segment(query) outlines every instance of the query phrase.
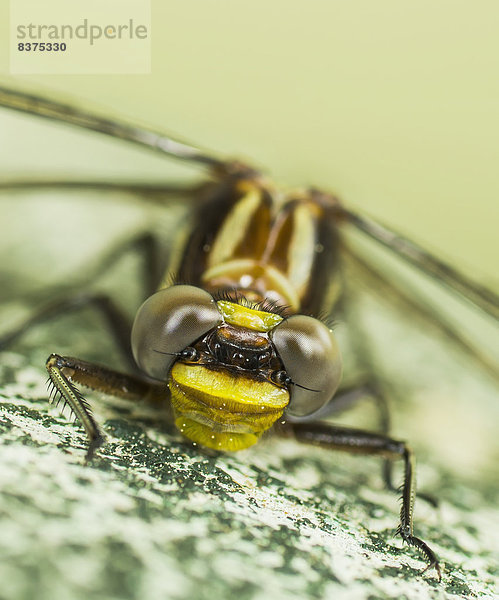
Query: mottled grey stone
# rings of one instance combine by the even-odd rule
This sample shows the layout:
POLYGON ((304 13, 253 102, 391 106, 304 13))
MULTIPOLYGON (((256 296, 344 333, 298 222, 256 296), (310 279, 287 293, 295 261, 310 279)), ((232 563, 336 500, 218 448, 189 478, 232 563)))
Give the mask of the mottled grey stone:
POLYGON ((92 597, 113 600, 120 598, 210 600, 217 598, 263 599, 300 598, 493 598, 497 577, 497 542, 499 535, 497 508, 479 491, 444 478, 439 493, 442 501, 437 511, 420 500, 417 507, 417 532, 435 548, 444 563, 443 582, 438 584, 433 573, 419 574, 424 565, 416 553, 403 547, 393 534, 397 521, 397 503, 392 494, 382 489, 376 461, 301 447, 292 440, 268 439, 256 447, 235 455, 207 456, 164 427, 143 426, 123 417, 108 418, 103 425, 109 441, 90 464, 85 464, 85 438, 79 427, 68 422, 47 405, 43 373, 24 356, 4 352, 0 413, 0 599, 74 600, 92 597))

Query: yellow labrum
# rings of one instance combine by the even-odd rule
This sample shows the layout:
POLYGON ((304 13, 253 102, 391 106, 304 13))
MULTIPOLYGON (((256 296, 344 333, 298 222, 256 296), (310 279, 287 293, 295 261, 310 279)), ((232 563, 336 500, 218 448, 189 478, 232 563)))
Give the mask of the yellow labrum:
POLYGON ((247 328, 259 332, 268 332, 284 319, 275 313, 271 313, 251 308, 235 303, 227 301, 218 301, 217 305, 222 315, 225 322, 229 324, 247 328))
POLYGON ((260 381, 242 374, 210 369, 204 366, 176 363, 172 368, 168 382, 177 428, 192 441, 213 449, 225 451, 234 451, 246 448, 256 443, 263 432, 270 428, 282 414, 284 409, 289 402, 289 392, 267 381, 260 381))

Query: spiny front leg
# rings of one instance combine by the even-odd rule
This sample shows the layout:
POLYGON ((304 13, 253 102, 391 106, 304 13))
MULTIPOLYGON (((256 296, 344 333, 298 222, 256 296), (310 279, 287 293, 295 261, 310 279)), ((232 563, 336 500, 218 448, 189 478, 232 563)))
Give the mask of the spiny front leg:
POLYGON ((421 552, 428 564, 423 572, 429 569, 435 569, 439 582, 441 578, 441 571, 439 562, 433 550, 421 539, 413 535, 413 513, 415 497, 414 458, 412 451, 405 443, 380 434, 323 423, 296 423, 288 426, 298 441, 332 449, 367 455, 376 455, 390 459, 402 458, 404 462, 404 480, 402 488, 402 505, 400 515, 400 522, 397 532, 407 544, 414 546, 421 552))
POLYGON ((152 384, 139 378, 125 374, 75 358, 51 354, 47 360, 46 365, 49 376, 48 382, 50 392, 49 401, 58 403, 62 400, 65 406, 69 406, 72 413, 83 426, 89 441, 86 459, 90 461, 96 450, 105 442, 105 437, 93 416, 91 407, 74 383, 75 381, 88 388, 101 391, 107 394, 132 400, 154 399, 165 392, 164 386, 152 384))
POLYGON ((104 442, 105 438, 93 416, 90 406, 82 394, 72 382, 65 374, 63 370, 65 366, 65 359, 52 353, 45 364, 49 375, 48 383, 49 387, 49 402, 58 404, 62 400, 64 403, 63 408, 68 405, 72 413, 83 426, 89 441, 89 445, 86 456, 87 461, 91 459, 94 453, 104 442))
POLYGON ((416 492, 415 485, 414 465, 415 461, 413 451, 403 442, 395 442, 396 446, 396 453, 404 459, 404 481, 402 487, 402 504, 400 514, 400 523, 397 529, 397 532, 407 544, 414 546, 423 554, 428 563, 423 572, 429 569, 433 568, 437 571, 438 580, 441 581, 441 572, 438 560, 432 549, 421 539, 413 535, 413 512, 416 492))

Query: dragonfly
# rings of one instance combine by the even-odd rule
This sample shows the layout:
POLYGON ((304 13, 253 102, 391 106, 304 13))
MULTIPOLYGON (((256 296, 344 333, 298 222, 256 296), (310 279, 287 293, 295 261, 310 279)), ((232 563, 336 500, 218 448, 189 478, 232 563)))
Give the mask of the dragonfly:
POLYGON ((105 436, 81 387, 140 403, 146 401, 158 406, 169 405, 174 424, 184 437, 207 450, 231 452, 251 447, 270 432, 327 449, 382 457, 385 484, 393 490, 392 465, 397 459, 403 464, 402 504, 397 532, 405 542, 418 550, 440 581, 441 570, 438 558, 429 545, 414 534, 415 456, 407 443, 391 436, 385 387, 364 352, 362 332, 352 323, 350 343, 364 371, 360 377, 347 379, 335 325, 329 319, 347 318, 351 301, 349 271, 356 274, 445 335, 488 373, 497 375, 496 365, 433 307, 396 284, 344 238, 346 230, 356 231, 496 321, 499 316, 499 296, 467 277, 403 235, 349 207, 329 192, 311 188, 283 191, 259 170, 241 161, 226 159, 163 133, 40 96, 0 86, 0 107, 99 133, 199 167, 206 173, 202 181, 193 185, 114 183, 61 180, 11 180, 0 183, 2 189, 80 188, 119 189, 146 196, 148 202, 159 192, 163 204, 168 196, 185 198, 189 203, 192 225, 175 252, 164 253, 154 234, 147 232, 111 250, 93 274, 103 274, 124 252, 136 252, 142 256, 144 299, 132 324, 110 295, 70 289, 39 307, 21 323, 0 337, 0 349, 9 347, 32 327, 88 306, 102 315, 130 370, 125 372, 62 354, 50 354, 46 362, 50 401, 62 401, 83 427, 88 439, 87 461, 105 442, 105 436), (368 396, 379 415, 379 432, 332 424, 328 418, 353 407, 368 396))

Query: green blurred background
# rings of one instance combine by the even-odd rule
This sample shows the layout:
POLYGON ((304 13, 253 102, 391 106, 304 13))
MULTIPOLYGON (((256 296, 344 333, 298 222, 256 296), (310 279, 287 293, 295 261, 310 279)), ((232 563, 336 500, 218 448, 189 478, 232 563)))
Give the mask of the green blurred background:
MULTIPOLYGON (((337 192, 343 199, 407 233, 477 278, 493 286, 497 284, 497 226, 499 215, 497 163, 499 155, 498 7, 496 1, 458 2, 454 0, 409 2, 397 0, 363 1, 316 0, 312 2, 211 0, 152 2, 152 71, 150 75, 68 75, 8 76, 8 2, 3 0, 0 14, 2 47, 0 69, 3 83, 98 105, 105 113, 121 115, 169 131, 224 154, 242 156, 265 168, 284 185, 313 184, 337 192)), ((3 173, 27 170, 39 172, 121 173, 158 176, 163 168, 160 159, 111 153, 105 144, 101 157, 90 139, 71 147, 53 142, 44 132, 22 126, 18 117, 11 125, 2 114, 0 158, 3 173)))

